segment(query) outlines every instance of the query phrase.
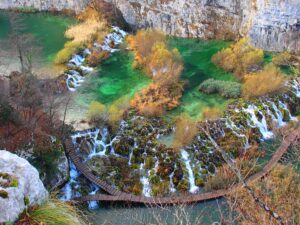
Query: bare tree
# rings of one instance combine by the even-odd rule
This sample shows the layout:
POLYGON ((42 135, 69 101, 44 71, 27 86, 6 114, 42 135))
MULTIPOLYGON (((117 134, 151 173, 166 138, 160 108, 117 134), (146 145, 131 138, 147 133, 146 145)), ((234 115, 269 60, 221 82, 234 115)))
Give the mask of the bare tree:
POLYGON ((209 131, 203 128, 201 128, 202 130, 208 138, 213 145, 216 150, 222 155, 222 157, 226 163, 238 178, 240 185, 241 183, 243 188, 244 187, 253 199, 261 209, 262 212, 265 213, 269 214, 269 216, 275 219, 280 224, 284 224, 281 216, 273 210, 260 198, 258 196, 255 192, 248 184, 245 178, 242 174, 240 169, 236 165, 234 160, 220 147, 212 137, 209 132, 209 131))
POLYGON ((9 20, 11 27, 10 41, 12 49, 16 52, 17 55, 20 62, 21 70, 22 73, 27 73, 31 74, 32 72, 33 64, 33 60, 34 56, 36 56, 40 49, 38 48, 32 35, 24 33, 24 29, 25 29, 23 21, 21 17, 17 14, 11 14, 13 13, 9 14, 9 20))

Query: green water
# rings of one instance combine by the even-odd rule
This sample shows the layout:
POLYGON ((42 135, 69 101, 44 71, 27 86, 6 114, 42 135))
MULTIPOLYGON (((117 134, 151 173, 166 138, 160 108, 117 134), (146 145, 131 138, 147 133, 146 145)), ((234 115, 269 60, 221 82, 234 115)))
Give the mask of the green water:
POLYGON ((76 101, 89 104, 91 101, 95 100, 107 105, 109 105, 119 98, 126 96, 131 97, 139 90, 143 87, 152 81, 140 71, 132 68, 133 55, 126 51, 121 51, 113 54, 110 58, 106 60, 99 66, 97 74, 87 77, 86 81, 83 86, 83 87, 79 89, 79 94, 76 101))
MULTIPOLYGON (((234 76, 216 67, 210 60, 213 54, 225 47, 230 43, 221 41, 198 41, 194 39, 172 38, 169 42, 170 46, 178 48, 183 58, 185 68, 182 75, 182 79, 187 80, 189 83, 185 89, 182 99, 181 105, 166 115, 172 117, 184 112, 188 113, 194 117, 201 117, 203 108, 208 107, 215 107, 224 108, 228 100, 216 95, 207 95, 199 92, 198 87, 200 83, 209 78, 224 80, 235 80, 234 76)), ((83 87, 79 89, 79 93, 77 100, 80 104, 88 105, 92 100, 96 100, 100 102, 108 105, 120 97, 127 96, 131 97, 139 90, 150 82, 150 79, 144 75, 142 71, 132 69, 132 54, 122 50, 121 52, 115 53, 99 67, 99 72, 95 75, 88 78, 83 87)))
POLYGON ((185 89, 181 105, 170 114, 188 113, 191 116, 197 118, 201 117, 203 108, 208 107, 218 107, 222 109, 225 107, 228 100, 216 95, 207 95, 198 91, 198 86, 205 80, 210 78, 219 79, 217 80, 235 81, 233 74, 225 72, 225 71, 217 67, 211 62, 211 58, 214 54, 227 46, 231 43, 222 41, 202 41, 195 39, 172 38, 170 41, 170 46, 179 50, 184 62, 184 69, 182 77, 183 80, 188 80, 189 83, 187 88, 185 89))
POLYGON ((218 199, 220 200, 215 200, 189 205, 185 207, 181 206, 167 207, 155 207, 155 208, 139 206, 128 206, 120 205, 114 206, 100 205, 99 209, 91 212, 93 214, 89 217, 91 223, 97 225, 103 224, 124 225, 154 224, 158 224, 157 217, 160 223, 164 225, 185 224, 198 224, 209 225, 215 222, 220 221, 220 213, 218 209, 218 205, 222 208, 222 212, 225 217, 227 214, 227 205, 225 199, 218 199), (179 219, 181 219, 182 223, 175 219, 176 212, 179 216, 179 219), (185 220, 186 217, 188 217, 188 221, 185 220))
MULTIPOLYGON (((58 15, 52 15, 48 13, 19 13, 19 15, 22 20, 23 32, 28 33, 33 35, 38 46, 40 46, 42 50, 41 55, 42 61, 47 62, 51 62, 58 51, 63 48, 66 39, 64 35, 65 30, 71 25, 75 23, 74 19, 69 17, 58 15)), ((9 35, 11 29, 8 17, 8 13, 5 11, 0 11, 0 40, 4 42, 8 40, 9 35)))

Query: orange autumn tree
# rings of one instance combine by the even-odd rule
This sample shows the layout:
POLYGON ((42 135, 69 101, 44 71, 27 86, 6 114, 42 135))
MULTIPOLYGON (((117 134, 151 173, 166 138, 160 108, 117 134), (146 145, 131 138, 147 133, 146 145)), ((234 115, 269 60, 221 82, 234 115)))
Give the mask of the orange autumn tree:
POLYGON ((133 65, 134 68, 142 68, 145 66, 148 56, 151 54, 153 46, 155 45, 155 43, 161 42, 165 42, 166 40, 166 36, 162 32, 155 30, 140 30, 135 34, 137 35, 129 35, 127 38, 127 42, 130 48, 134 51, 135 57, 133 65))
POLYGON ((269 64, 261 71, 257 73, 253 73, 245 76, 244 81, 245 79, 245 82, 242 89, 242 93, 243 97, 248 98, 257 97, 262 96, 267 94, 271 94, 279 91, 283 88, 284 84, 284 77, 280 70, 275 66, 271 64, 269 64))
POLYGON ((260 69, 263 63, 263 59, 264 55, 263 50, 255 48, 250 44, 248 38, 242 38, 236 43, 232 45, 228 48, 222 50, 215 54, 212 58, 212 62, 225 70, 229 72, 233 72, 238 79, 243 79, 244 75, 250 72, 260 69))
POLYGON ((189 144, 190 144, 197 134, 198 133, 197 122, 192 119, 188 114, 182 114, 177 118, 176 122, 176 126, 175 135, 174 139, 173 144, 174 149, 179 149, 189 144))
POLYGON ((137 65, 142 66, 147 75, 153 79, 152 83, 137 94, 132 101, 131 104, 137 111, 139 113, 146 116, 161 116, 166 110, 170 110, 179 105, 179 101, 182 95, 183 87, 183 83, 179 81, 183 68, 183 63, 180 55, 177 49, 169 49, 166 43, 166 38, 161 33, 151 30, 146 31, 144 30, 137 33, 137 35, 129 38, 129 43, 135 54, 135 61, 137 65), (146 42, 139 45, 138 41, 144 41, 146 42), (149 49, 150 45, 152 49, 149 49), (152 37, 154 35, 157 37, 152 37))
POLYGON ((148 60, 146 71, 147 69, 147 74, 150 74, 155 83, 157 83, 161 85, 168 85, 172 83, 177 82, 180 78, 181 73, 183 69, 183 65, 181 57, 179 51, 176 49, 169 50, 166 45, 166 44, 162 42, 157 42, 152 48, 151 53, 149 57, 149 62, 148 60))

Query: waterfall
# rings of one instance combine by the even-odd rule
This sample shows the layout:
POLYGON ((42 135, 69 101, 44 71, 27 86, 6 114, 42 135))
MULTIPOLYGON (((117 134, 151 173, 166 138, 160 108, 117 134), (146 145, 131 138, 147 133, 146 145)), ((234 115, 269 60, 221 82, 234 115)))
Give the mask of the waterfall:
MULTIPOLYGON (((90 49, 86 48, 81 54, 78 53, 73 55, 71 59, 67 62, 67 67, 76 72, 66 72, 65 75, 66 83, 68 90, 74 92, 79 87, 80 87, 82 82, 84 82, 84 76, 90 74, 94 70, 93 68, 86 65, 84 65, 87 57, 91 54, 92 54, 90 49)), ((118 51, 119 51, 119 49, 115 49, 110 46, 112 45, 114 46, 122 44, 127 33, 126 32, 117 27, 113 26, 112 29, 114 31, 106 35, 104 40, 102 44, 96 43, 94 43, 94 47, 102 50, 108 52, 112 53, 118 51)))
POLYGON ((177 192, 176 191, 176 190, 175 186, 173 182, 173 179, 176 168, 176 163, 173 171, 170 175, 169 177, 170 179, 170 187, 169 188, 171 193, 177 192))
MULTIPOLYGON (((91 195, 95 195, 100 189, 99 187, 93 184, 91 184, 91 187, 92 191, 88 194, 91 195)), ((98 204, 97 201, 89 201, 88 204, 89 209, 96 209, 98 208, 98 204)))
POLYGON ((300 83, 299 79, 294 79, 291 84, 291 86, 294 90, 294 94, 299 98, 300 98, 300 83))
POLYGON ((79 191, 74 194, 73 193, 74 188, 77 188, 79 184, 78 183, 77 179, 79 176, 80 175, 76 169, 75 165, 71 162, 70 163, 70 179, 68 183, 66 184, 62 190, 63 194, 60 198, 62 200, 67 201, 71 199, 75 195, 77 197, 81 196, 80 195, 79 191))
POLYGON ((195 193, 197 192, 199 188, 195 185, 195 179, 190 162, 189 155, 185 150, 182 150, 181 153, 182 158, 185 164, 188 171, 188 174, 189 178, 188 176, 190 187, 189 192, 191 193, 195 193))
MULTIPOLYGON (((141 175, 140 181, 142 184, 143 185, 142 194, 147 197, 151 197, 151 191, 152 193, 150 182, 148 177, 146 176, 145 175, 145 171, 146 173, 144 166, 145 168, 145 161, 143 164, 142 162, 140 166, 140 170, 142 177, 141 175)), ((148 172, 147 175, 149 175, 148 172)))
POLYGON ((242 110, 250 116, 250 120, 247 120, 249 126, 252 127, 257 127, 262 135, 263 137, 263 139, 269 139, 273 137, 273 133, 270 131, 269 130, 267 124, 266 119, 263 113, 260 111, 258 109, 255 105, 248 105, 248 107, 242 110), (262 117, 261 120, 258 119, 255 112, 259 113, 261 116, 262 117))
POLYGON ((244 140, 244 148, 247 149, 250 147, 248 137, 244 134, 242 132, 240 128, 236 126, 236 125, 230 118, 226 118, 225 126, 231 130, 238 138, 243 138, 244 140))

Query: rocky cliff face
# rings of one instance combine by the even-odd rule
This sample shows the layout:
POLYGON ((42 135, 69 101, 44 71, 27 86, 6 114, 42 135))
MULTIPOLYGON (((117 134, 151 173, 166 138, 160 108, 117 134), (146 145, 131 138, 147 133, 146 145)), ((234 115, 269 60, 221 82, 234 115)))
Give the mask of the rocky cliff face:
POLYGON ((296 0, 109 0, 116 4, 123 14, 126 21, 135 28, 146 27, 152 27, 160 29, 169 34, 185 37, 197 37, 205 39, 210 39, 214 38, 221 39, 233 39, 243 36, 250 35, 253 44, 266 50, 276 51, 289 50, 300 50, 300 1, 296 0))
MULTIPOLYGON (((134 28, 149 27, 153 27, 162 30, 168 34, 185 37, 196 37, 204 39, 235 39, 241 36, 250 36, 253 44, 266 50, 275 51, 280 51, 287 50, 291 51, 300 50, 300 0, 104 0, 114 4, 119 8, 127 22, 134 28)), ((2 0, 0 3, 0 8, 4 8, 26 6, 32 6, 41 10, 54 9, 58 10, 67 9, 73 9, 78 12, 85 7, 90 0, 44 0, 2 0)))
POLYGON ((43 201, 48 197, 48 193, 43 185, 42 181, 39 178, 39 173, 34 167, 30 165, 28 161, 13 154, 7 151, 0 151, 0 224, 4 222, 10 221, 14 222, 27 206, 39 204, 43 201))

